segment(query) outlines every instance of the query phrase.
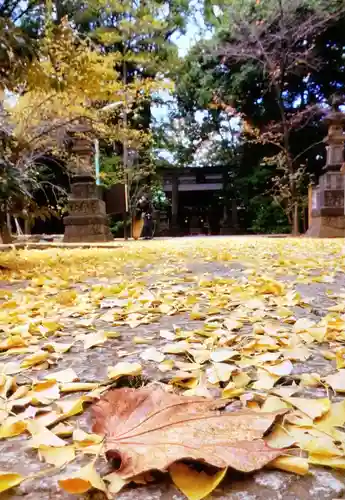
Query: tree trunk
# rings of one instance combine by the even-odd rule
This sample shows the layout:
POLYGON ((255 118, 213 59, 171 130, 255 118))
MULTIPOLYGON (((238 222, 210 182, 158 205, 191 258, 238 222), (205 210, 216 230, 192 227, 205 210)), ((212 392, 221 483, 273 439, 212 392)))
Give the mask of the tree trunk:
POLYGON ((27 218, 25 219, 24 220, 24 234, 26 235, 30 235, 31 233, 31 226, 30 222, 27 218))
POLYGON ((0 243, 7 244, 12 243, 12 238, 10 230, 7 223, 7 214, 3 212, 0 212, 0 243))
POLYGON ((298 205, 297 201, 295 201, 293 207, 293 223, 292 234, 295 236, 299 235, 299 216, 298 205))

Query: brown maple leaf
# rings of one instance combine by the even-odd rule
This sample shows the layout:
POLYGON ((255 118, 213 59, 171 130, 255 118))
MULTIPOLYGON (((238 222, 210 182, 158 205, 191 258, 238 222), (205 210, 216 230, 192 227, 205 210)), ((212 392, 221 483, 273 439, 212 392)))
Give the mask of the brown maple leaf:
POLYGON ((139 389, 116 389, 107 393, 93 408, 94 423, 93 432, 106 435, 105 444, 107 458, 118 463, 118 473, 123 478, 129 478, 153 469, 165 471, 173 462, 184 459, 190 459, 206 463, 221 468, 229 466, 240 471, 249 472, 259 469, 283 453, 283 450, 270 448, 261 438, 274 422, 278 416, 284 414, 285 410, 269 413, 261 413, 245 410, 231 413, 214 409, 225 405, 224 401, 212 401, 201 398, 189 398, 165 392, 162 388, 146 387, 139 389))

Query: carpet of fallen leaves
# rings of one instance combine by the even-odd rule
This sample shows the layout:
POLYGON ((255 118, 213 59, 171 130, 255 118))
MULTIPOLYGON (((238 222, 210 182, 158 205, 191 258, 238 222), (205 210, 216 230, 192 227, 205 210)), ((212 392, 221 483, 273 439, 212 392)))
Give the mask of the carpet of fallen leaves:
MULTIPOLYGON (((101 478, 99 463, 104 455, 102 436, 92 433, 88 417, 90 404, 96 401, 110 388, 121 386, 139 387, 151 382, 164 384, 168 390, 182 395, 230 399, 230 410, 249 409, 259 413, 286 410, 286 414, 265 438, 270 447, 289 449, 271 465, 301 475, 307 474, 313 465, 345 470, 345 286, 345 256, 343 240, 327 240, 252 238, 197 238, 133 243, 113 249, 21 251, 0 253, 0 435, 3 458, 0 476, 0 492, 19 485, 23 488, 39 477, 53 475, 61 488, 70 493, 83 493, 93 488, 109 493, 118 491, 123 485, 116 474, 101 478), (16 458, 6 460, 6 449, 11 457, 15 449, 16 458), (30 473, 25 476, 25 464, 30 473)), ((170 471, 173 480, 189 498, 201 498, 222 480, 223 470, 210 477, 180 463, 170 471), (204 486, 199 496, 187 489, 193 481, 204 486)), ((139 477, 139 485, 152 479, 139 477)))

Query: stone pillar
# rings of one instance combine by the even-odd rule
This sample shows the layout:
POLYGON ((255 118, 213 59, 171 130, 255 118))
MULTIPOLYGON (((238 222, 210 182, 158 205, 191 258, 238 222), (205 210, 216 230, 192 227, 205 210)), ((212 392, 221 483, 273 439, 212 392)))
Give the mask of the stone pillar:
POLYGON ((312 214, 313 196, 313 185, 312 183, 308 185, 308 228, 310 228, 312 224, 312 214))
POLYGON ((232 234, 232 230, 229 218, 228 211, 227 203, 228 202, 224 201, 223 210, 223 216, 221 221, 220 222, 220 234, 223 235, 228 235, 232 234))
POLYGON ((231 214, 229 218, 228 208, 226 201, 224 202, 223 213, 223 218, 221 222, 220 235, 230 235, 238 233, 238 221, 237 204, 237 200, 233 198, 231 201, 231 214))
POLYGON ((341 172, 341 168, 344 161, 344 143, 345 139, 344 130, 345 116, 339 109, 339 101, 336 100, 332 110, 326 118, 329 127, 327 136, 325 140, 327 153, 327 158, 324 173, 319 180, 319 185, 312 188, 312 195, 311 224, 306 234, 313 237, 345 237, 344 192, 344 178, 341 172))
MULTIPOLYGON (((70 243, 79 242, 102 242, 114 240, 109 228, 104 201, 99 198, 99 191, 94 179, 93 172, 92 157, 93 153, 92 142, 89 138, 75 135, 72 138, 72 151, 75 156, 75 163, 74 176, 72 177, 71 194, 69 198, 68 209, 69 215, 64 218, 65 231, 64 236, 64 242, 70 243)), ((79 133, 85 132, 84 128, 80 127, 79 133)))
POLYGON ((171 208, 172 208, 171 212, 172 216, 171 223, 171 231, 173 235, 174 235, 178 234, 179 230, 178 219, 179 197, 178 186, 178 177, 179 176, 175 175, 172 178, 172 204, 171 208))
POLYGON ((235 230, 237 233, 238 227, 238 219, 237 204, 237 200, 233 198, 231 201, 231 218, 232 226, 235 230))

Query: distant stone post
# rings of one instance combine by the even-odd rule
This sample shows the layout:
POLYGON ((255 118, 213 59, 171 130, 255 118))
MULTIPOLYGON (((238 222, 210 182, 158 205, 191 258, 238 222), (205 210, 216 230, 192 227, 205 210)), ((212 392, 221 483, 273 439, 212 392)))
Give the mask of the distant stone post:
POLYGON ((345 237, 344 190, 344 177, 341 171, 344 161, 344 146, 345 136, 344 132, 345 116, 341 111, 339 107, 344 101, 337 97, 333 99, 332 110, 327 116, 325 120, 328 125, 328 134, 325 139, 327 154, 326 164, 324 168, 324 174, 320 177, 318 186, 312 186, 312 199, 311 224, 306 234, 313 237, 345 237))
POLYGON ((176 174, 172 176, 172 196, 171 215, 172 213, 171 222, 171 233, 174 235, 178 235, 180 230, 178 221, 179 203, 179 183, 178 174, 177 176, 176 174))
POLYGON ((68 214, 64 219, 65 230, 64 237, 64 242, 70 243, 79 242, 105 242, 113 239, 108 223, 104 201, 99 198, 99 190, 95 183, 95 179, 93 173, 93 147, 92 140, 86 134, 88 130, 87 127, 80 125, 77 130, 70 134, 71 140, 71 149, 75 159, 74 172, 71 185, 71 193, 68 203, 68 214))

